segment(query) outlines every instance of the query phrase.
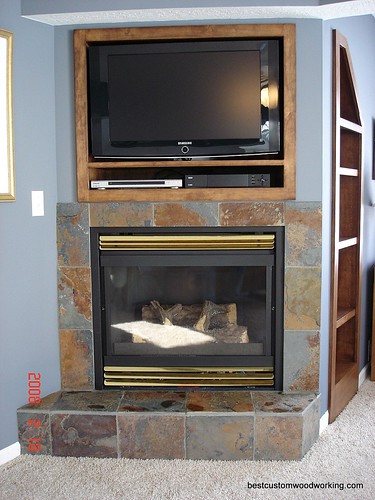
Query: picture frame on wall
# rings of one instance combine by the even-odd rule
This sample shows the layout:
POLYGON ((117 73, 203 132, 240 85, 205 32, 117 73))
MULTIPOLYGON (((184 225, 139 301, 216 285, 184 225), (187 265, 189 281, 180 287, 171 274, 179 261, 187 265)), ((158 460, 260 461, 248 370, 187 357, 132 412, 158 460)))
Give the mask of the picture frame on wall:
POLYGON ((0 29, 0 201, 15 201, 14 158, 13 127, 12 81, 13 34, 7 30, 0 29))

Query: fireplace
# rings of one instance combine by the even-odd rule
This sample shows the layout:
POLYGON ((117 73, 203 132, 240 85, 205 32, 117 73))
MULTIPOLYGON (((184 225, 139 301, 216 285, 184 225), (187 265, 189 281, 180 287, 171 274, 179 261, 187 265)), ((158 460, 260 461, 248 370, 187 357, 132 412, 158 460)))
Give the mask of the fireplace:
POLYGON ((127 387, 202 388, 262 388, 282 390, 284 280, 284 227, 254 227, 194 228, 91 228, 92 307, 93 313, 95 381, 95 389, 127 387))
MULTIPOLYGON (((41 441, 41 454, 152 459, 156 458, 276 460, 298 460, 307 452, 318 437, 320 412, 319 379, 320 342, 321 204, 317 202, 288 201, 260 202, 221 202, 215 203, 59 203, 57 207, 59 334, 61 357, 61 391, 44 397, 38 408, 27 405, 18 410, 19 439, 22 453, 31 453, 28 447, 31 437, 41 441), (92 277, 103 271, 101 264, 102 254, 98 247, 99 235, 116 237, 121 236, 221 236, 274 236, 275 248, 238 250, 225 248, 226 253, 238 256, 247 252, 274 258, 275 264, 271 273, 272 300, 278 300, 273 312, 271 301, 271 355, 274 359, 274 386, 228 386, 201 386, 197 389, 182 390, 178 388, 123 386, 104 386, 105 349, 98 337, 97 321, 103 317, 97 308, 98 290, 92 290, 92 277), (95 367, 99 374, 94 374, 94 352, 98 359, 98 347, 101 351, 100 370, 95 359, 95 367), (37 428, 30 428, 27 422, 37 418, 42 424, 37 428), (99 379, 105 390, 94 390, 99 379)), ((236 304, 237 316, 235 323, 240 326, 247 326, 241 311, 241 294, 235 299, 220 295, 206 295, 186 301, 152 294, 152 298, 163 306, 188 305, 195 301, 202 310, 202 303, 211 301, 220 308, 225 304, 236 304)), ((233 359, 229 359, 230 366, 207 365, 213 354, 206 356, 203 373, 219 378, 228 372, 233 380, 243 375, 230 368, 257 368, 255 360, 259 353, 246 356, 241 350, 240 357, 246 358, 246 366, 235 366, 233 359)), ((194 380, 203 372, 196 373, 193 363, 196 353, 185 356, 187 373, 182 374, 185 384, 187 374, 194 380)), ((262 282, 261 271, 256 271, 248 285, 262 282)), ((231 259, 228 267, 252 267, 231 259)), ((143 360, 139 366, 129 364, 129 370, 148 368, 143 360)), ((255 339, 253 327, 249 322, 247 334, 250 340, 255 339)), ((140 311, 149 301, 150 297, 142 297, 140 311)), ((216 278, 205 275, 204 282, 215 282, 216 278)), ((151 254, 142 249, 148 266, 151 254)), ((109 365, 122 370, 123 361, 109 365)), ((240 279, 228 278, 226 282, 242 283, 240 279)), ((183 356, 174 353, 173 365, 183 356)), ((250 347, 241 341, 234 348, 250 347)), ((108 250, 117 256, 125 250, 108 250)), ((182 285, 188 278, 181 279, 182 269, 178 278, 182 285)), ((202 256, 212 251, 200 249, 202 256)), ((204 269, 201 259, 200 265, 189 266, 204 269)), ((259 296, 267 296, 264 287, 259 296)), ((223 343, 221 347, 229 349, 228 343, 223 343)), ((169 272, 169 262, 163 263, 169 272)), ((159 365, 159 370, 171 367, 159 365)), ((209 336, 213 332, 199 332, 209 336)), ((176 267, 185 267, 185 261, 176 267)))

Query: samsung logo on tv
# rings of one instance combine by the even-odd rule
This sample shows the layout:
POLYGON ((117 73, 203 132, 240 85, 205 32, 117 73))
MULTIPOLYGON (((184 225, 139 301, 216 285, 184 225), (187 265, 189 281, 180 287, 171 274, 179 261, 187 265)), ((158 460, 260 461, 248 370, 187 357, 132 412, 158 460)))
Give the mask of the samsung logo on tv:
POLYGON ((180 141, 179 140, 178 145, 192 145, 192 141, 180 141))

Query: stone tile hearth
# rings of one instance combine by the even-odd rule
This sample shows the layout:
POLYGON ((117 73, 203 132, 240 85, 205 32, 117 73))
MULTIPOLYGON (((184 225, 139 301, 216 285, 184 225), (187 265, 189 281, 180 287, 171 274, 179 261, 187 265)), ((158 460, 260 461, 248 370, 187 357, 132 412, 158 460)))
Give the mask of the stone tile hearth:
POLYGON ((56 456, 84 456, 104 458, 177 459, 258 460, 296 460, 301 459, 319 436, 319 396, 313 393, 291 393, 285 394, 269 391, 252 392, 246 391, 189 391, 185 392, 159 391, 121 391, 59 392, 42 399, 41 405, 26 405, 18 410, 19 439, 22 453, 45 454, 56 456), (28 449, 30 440, 39 439, 42 446, 38 452, 28 449), (40 421, 40 427, 28 426, 29 420, 40 421))

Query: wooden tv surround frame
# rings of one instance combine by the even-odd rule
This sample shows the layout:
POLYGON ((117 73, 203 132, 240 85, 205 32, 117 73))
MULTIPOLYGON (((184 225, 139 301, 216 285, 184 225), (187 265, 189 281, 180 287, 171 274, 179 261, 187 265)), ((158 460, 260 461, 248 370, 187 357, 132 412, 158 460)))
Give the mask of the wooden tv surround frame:
POLYGON ((261 25, 247 24, 245 25, 217 25, 195 26, 116 28, 76 30, 74 33, 76 133, 77 179, 78 202, 138 201, 210 201, 231 200, 235 201, 248 200, 283 200, 295 198, 296 159, 295 154, 296 130, 296 107, 295 102, 296 86, 295 69, 296 65, 295 24, 267 24, 261 25), (135 160, 100 160, 93 158, 90 151, 89 132, 87 67, 87 48, 90 44, 125 41, 203 39, 243 39, 278 38, 283 40, 283 58, 281 67, 282 81, 280 90, 283 97, 282 122, 282 159, 236 159, 196 160, 189 162, 189 168, 195 169, 206 168, 215 173, 215 167, 235 167, 237 171, 242 169, 248 173, 258 173, 259 168, 277 171, 281 181, 277 186, 266 188, 238 188, 124 189, 98 190, 90 189, 90 181, 125 178, 134 178, 139 171, 138 178, 143 178, 142 173, 171 168, 178 170, 188 166, 184 160, 165 161, 135 160))

